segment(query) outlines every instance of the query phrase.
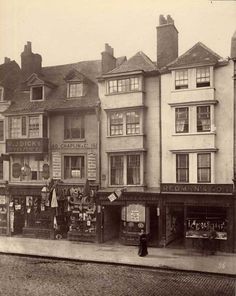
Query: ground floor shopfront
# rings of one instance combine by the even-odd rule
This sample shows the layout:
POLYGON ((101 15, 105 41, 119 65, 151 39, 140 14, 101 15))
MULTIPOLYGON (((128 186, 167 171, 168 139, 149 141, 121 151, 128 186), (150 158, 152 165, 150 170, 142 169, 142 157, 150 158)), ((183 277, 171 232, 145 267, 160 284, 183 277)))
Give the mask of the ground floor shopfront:
POLYGON ((135 192, 123 192, 121 196, 114 201, 110 201, 108 197, 113 193, 100 190, 98 193, 99 207, 98 205, 99 229, 99 240, 101 243, 111 241, 118 241, 123 244, 130 245, 137 245, 139 241, 139 235, 142 228, 148 235, 150 246, 160 246, 162 223, 160 213, 161 201, 159 193, 135 192))
POLYGON ((221 185, 197 185, 189 184, 188 186, 179 184, 163 184, 162 187, 163 213, 162 217, 163 221, 163 230, 162 228, 164 246, 181 246, 185 248, 198 249, 203 247, 206 240, 209 239, 209 236, 214 230, 215 236, 214 242, 216 250, 226 252, 233 252, 235 243, 235 201, 233 193, 233 187, 227 184, 221 185))

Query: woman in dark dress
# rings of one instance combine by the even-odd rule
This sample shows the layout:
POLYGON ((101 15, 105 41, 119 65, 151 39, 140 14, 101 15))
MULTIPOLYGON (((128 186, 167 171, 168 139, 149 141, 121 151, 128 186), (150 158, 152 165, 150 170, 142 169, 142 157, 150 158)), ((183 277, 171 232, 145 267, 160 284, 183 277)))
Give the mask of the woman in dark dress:
POLYGON ((138 255, 142 257, 148 255, 147 246, 147 236, 143 229, 142 229, 140 234, 139 241, 139 246, 138 255))

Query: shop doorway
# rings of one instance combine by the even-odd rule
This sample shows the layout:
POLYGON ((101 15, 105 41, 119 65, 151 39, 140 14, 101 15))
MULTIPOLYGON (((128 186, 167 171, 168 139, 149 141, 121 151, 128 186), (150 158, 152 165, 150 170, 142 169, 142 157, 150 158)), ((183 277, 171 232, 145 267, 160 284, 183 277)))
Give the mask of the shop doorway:
POLYGON ((13 235, 21 235, 23 232, 23 228, 25 224, 25 199, 21 198, 14 198, 13 203, 12 215, 13 221, 12 220, 13 227, 12 232, 13 230, 13 235))
POLYGON ((102 218, 102 242, 118 243, 119 241, 120 231, 121 211, 121 206, 105 206, 103 207, 102 218))
POLYGON ((150 227, 149 244, 151 246, 157 246, 158 244, 158 237, 159 231, 158 233, 159 222, 159 218, 157 214, 157 206, 152 206, 154 207, 150 207, 150 227))
POLYGON ((166 208, 166 244, 168 247, 177 248, 184 248, 184 205, 182 204, 175 204, 173 205, 167 205, 166 208))

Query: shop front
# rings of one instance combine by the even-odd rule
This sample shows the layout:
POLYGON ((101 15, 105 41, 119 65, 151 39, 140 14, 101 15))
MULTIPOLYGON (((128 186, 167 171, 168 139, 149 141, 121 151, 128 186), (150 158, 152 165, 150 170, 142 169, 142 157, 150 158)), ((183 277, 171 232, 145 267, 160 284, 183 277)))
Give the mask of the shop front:
POLYGON ((117 199, 110 201, 109 197, 113 194, 101 190, 98 192, 100 207, 100 211, 99 215, 100 223, 100 242, 117 241, 123 244, 130 245, 137 245, 139 241, 139 235, 142 229, 147 233, 149 240, 149 245, 158 246, 160 239, 160 199, 159 194, 149 194, 141 192, 123 192, 117 199))
POLYGON ((232 193, 233 187, 229 184, 219 184, 215 185, 207 184, 190 184, 186 185, 178 184, 162 184, 163 208, 165 214, 163 217, 164 221, 163 226, 163 235, 165 238, 165 245, 171 247, 177 247, 176 246, 188 248, 201 249, 209 238, 213 231, 215 234, 214 243, 217 250, 220 251, 232 252, 233 250, 234 233, 233 226, 234 217, 233 208, 233 198, 232 193))

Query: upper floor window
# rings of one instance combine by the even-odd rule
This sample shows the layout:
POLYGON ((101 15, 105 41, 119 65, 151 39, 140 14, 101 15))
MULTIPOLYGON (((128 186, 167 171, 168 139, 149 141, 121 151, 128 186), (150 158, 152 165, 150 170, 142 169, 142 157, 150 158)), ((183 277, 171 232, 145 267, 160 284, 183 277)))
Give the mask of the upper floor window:
POLYGON ((211 130, 211 125, 210 110, 210 106, 198 106, 197 109, 197 131, 200 132, 207 132, 211 130))
POLYGON ((40 137, 42 128, 42 120, 40 116, 24 116, 20 117, 10 117, 9 120, 9 137, 12 139, 29 137, 30 138, 35 138, 40 137))
POLYGON ((187 154, 177 154, 176 157, 176 182, 189 182, 189 155, 187 154))
POLYGON ((84 118, 84 116, 70 115, 72 116, 65 116, 64 121, 64 139, 84 139, 85 137, 84 118))
POLYGON ((70 98, 81 97, 83 94, 83 83, 69 83, 69 90, 68 97, 70 98))
POLYGON ((210 68, 208 67, 201 67, 196 69, 196 86, 199 87, 205 87, 210 86, 210 68))
POLYGON ((140 155, 138 154, 130 154, 126 155, 115 155, 110 157, 110 181, 111 185, 138 185, 141 183, 140 174, 140 155))
POLYGON ((33 86, 35 87, 31 87, 31 99, 32 101, 36 101, 43 100, 44 96, 43 98, 44 95, 43 86, 33 86))
POLYGON ((0 120, 0 141, 4 141, 4 121, 2 120, 0 120))
POLYGON ((198 154, 197 157, 197 179, 199 183, 207 183, 211 182, 211 154, 209 153, 204 153, 202 154, 198 154))
POLYGON ((140 84, 140 78, 136 77, 131 77, 129 78, 113 80, 109 80, 108 83, 108 92, 109 94, 116 93, 128 92, 133 91, 137 91, 141 89, 140 84))
POLYGON ((0 101, 3 101, 4 99, 4 88, 2 87, 0 87, 0 101))
POLYGON ((184 89, 188 88, 188 70, 176 70, 175 73, 175 89, 184 89))
POLYGON ((140 112, 136 111, 125 111, 121 112, 115 112, 111 113, 110 118, 110 136, 121 135, 127 135, 140 134, 140 123, 141 119, 140 112))
POLYGON ((84 156, 65 156, 64 159, 64 178, 66 179, 75 178, 80 179, 85 178, 85 165, 84 156))
POLYGON ((176 108, 175 111, 175 127, 176 133, 187 133, 189 130, 189 117, 188 115, 189 111, 187 107, 182 107, 184 108, 176 108))

